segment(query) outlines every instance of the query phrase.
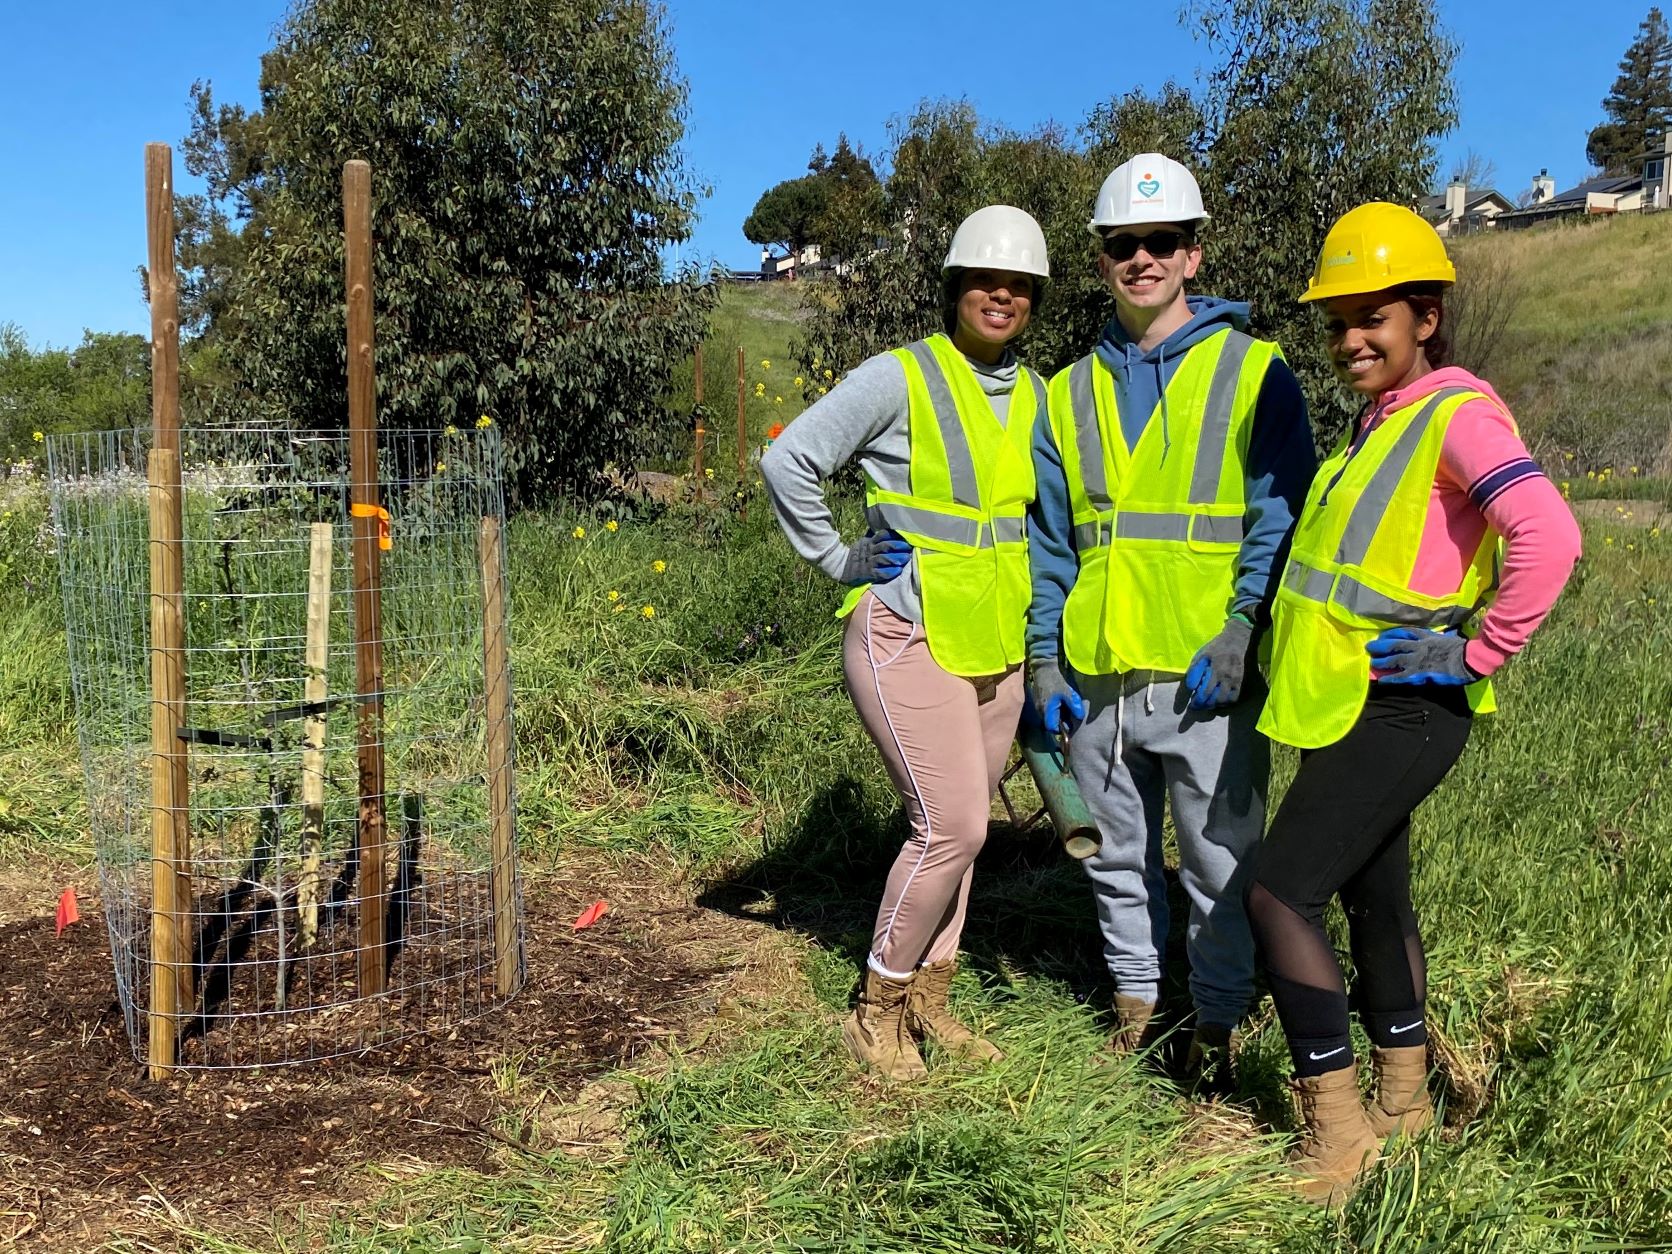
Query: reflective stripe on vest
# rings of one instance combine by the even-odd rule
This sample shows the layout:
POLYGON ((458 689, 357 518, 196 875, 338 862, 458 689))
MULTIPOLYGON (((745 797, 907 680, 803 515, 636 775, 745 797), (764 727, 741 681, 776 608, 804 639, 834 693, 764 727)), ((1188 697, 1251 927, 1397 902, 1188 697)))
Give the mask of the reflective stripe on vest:
POLYGON ((1161 401, 1137 444, 1127 449, 1108 369, 1092 353, 1058 376, 1054 427, 1069 479, 1073 538, 1081 569, 1064 610, 1063 644, 1070 663, 1084 674, 1143 669, 1183 671, 1200 645, 1222 626, 1234 594, 1236 554, 1244 537, 1244 486, 1239 453, 1269 363, 1280 355, 1275 345, 1226 329, 1187 349, 1168 381, 1164 399, 1171 407, 1174 439, 1164 442, 1166 414, 1161 401))
MULTIPOLYGON (((1426 598, 1404 587, 1422 539, 1420 529, 1446 427, 1463 401, 1483 395, 1469 388, 1444 388, 1385 421, 1404 424, 1357 491, 1338 540, 1320 555, 1318 543, 1328 544, 1329 502, 1375 432, 1365 432, 1358 452, 1348 443, 1327 461, 1319 476, 1331 476, 1303 513, 1275 604, 1270 692, 1259 728, 1272 738, 1304 748, 1316 748, 1342 738, 1358 718, 1372 681, 1364 644, 1389 627, 1449 630, 1464 627, 1488 602, 1497 581, 1495 536, 1488 530, 1455 596, 1426 598), (1405 521, 1418 520, 1417 534, 1384 536, 1397 504, 1405 521), (1379 537, 1384 537, 1379 558, 1371 561, 1379 537)), ((1471 705, 1481 713, 1494 709, 1490 685, 1484 681, 1468 688, 1471 705)))
MULTIPOLYGON (((1021 367, 1003 424, 967 361, 943 334, 894 351, 906 374, 909 403, 910 493, 886 492, 867 479, 866 518, 870 530, 894 530, 913 545, 925 639, 936 662, 953 674, 975 676, 996 674, 1021 661, 1028 594, 1025 509, 1035 496, 1031 448, 1033 425, 1046 397, 1043 382, 1034 371, 1021 367)), ((851 591, 840 612, 850 613, 865 593, 864 586, 851 591)))

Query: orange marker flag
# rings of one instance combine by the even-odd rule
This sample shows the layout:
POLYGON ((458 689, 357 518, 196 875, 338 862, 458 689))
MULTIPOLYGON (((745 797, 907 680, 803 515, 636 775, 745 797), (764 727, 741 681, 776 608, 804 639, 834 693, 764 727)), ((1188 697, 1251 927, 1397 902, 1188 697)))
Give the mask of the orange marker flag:
POLYGON ((65 890, 57 900, 55 936, 60 936, 67 926, 80 921, 75 890, 71 887, 65 890))
POLYGON ((582 930, 593 926, 607 911, 609 907, 607 900, 599 899, 589 906, 578 916, 573 926, 573 930, 582 930))

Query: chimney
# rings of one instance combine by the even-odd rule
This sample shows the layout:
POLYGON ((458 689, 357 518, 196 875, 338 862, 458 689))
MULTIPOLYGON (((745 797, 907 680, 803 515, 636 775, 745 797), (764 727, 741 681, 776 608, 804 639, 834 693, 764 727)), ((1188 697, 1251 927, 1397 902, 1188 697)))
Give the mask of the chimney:
POLYGON ((1448 184, 1445 191, 1445 208, 1448 222, 1455 223, 1464 217, 1467 200, 1467 186, 1461 179, 1453 179, 1448 184))
POLYGON ((1547 168, 1541 168, 1537 177, 1533 180, 1532 189, 1532 204, 1539 204, 1553 197, 1555 192, 1555 182, 1548 174, 1547 168))

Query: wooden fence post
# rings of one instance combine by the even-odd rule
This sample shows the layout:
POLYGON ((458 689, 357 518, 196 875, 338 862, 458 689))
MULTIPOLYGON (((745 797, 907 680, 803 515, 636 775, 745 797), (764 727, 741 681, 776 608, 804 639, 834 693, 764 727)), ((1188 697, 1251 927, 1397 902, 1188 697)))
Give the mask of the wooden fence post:
POLYGON ((178 278, 176 272, 171 149, 167 144, 153 143, 146 146, 145 164, 148 253, 147 281, 151 307, 153 448, 148 460, 152 730, 152 813, 151 998, 148 1013, 148 1061, 150 1078, 162 1080, 177 1063, 179 1019, 193 998, 190 944, 191 869, 188 758, 178 734, 186 722, 182 518, 179 422, 178 278))
POLYGON ((362 160, 350 160, 343 171, 352 524, 358 718, 358 870, 360 886, 358 941, 358 993, 363 996, 381 993, 385 987, 385 765, 383 739, 383 689, 381 601, 381 544, 386 526, 380 507, 375 404, 370 164, 362 160))
POLYGON ((490 806, 491 855, 490 880, 494 921, 495 986, 498 996, 509 996, 517 988, 520 972, 520 949, 517 938, 515 836, 512 747, 513 735, 509 680, 500 518, 490 515, 482 518, 480 534, 480 561, 483 591, 483 636, 487 726, 486 737, 490 806))

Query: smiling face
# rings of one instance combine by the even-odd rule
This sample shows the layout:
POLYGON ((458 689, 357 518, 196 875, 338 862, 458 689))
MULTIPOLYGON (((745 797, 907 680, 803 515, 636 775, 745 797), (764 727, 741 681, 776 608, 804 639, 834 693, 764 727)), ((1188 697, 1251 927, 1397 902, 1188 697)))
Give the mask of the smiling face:
POLYGON ((1396 289, 1379 292, 1338 297, 1324 303, 1324 334, 1330 361, 1338 377, 1356 392, 1369 397, 1407 386, 1430 371, 1422 345, 1439 331, 1440 311, 1430 306, 1420 316, 1396 289))
POLYGON ((1099 273, 1112 292, 1121 311, 1136 315, 1144 324, 1184 299, 1184 284, 1195 276, 1202 261, 1202 248, 1194 241, 1192 226, 1163 223, 1144 223, 1116 228, 1106 235, 1104 252, 1098 258, 1099 273), (1170 255, 1159 257, 1152 255, 1143 243, 1153 235, 1159 242, 1156 247, 1170 255), (1134 240, 1138 246, 1128 254, 1134 240))
POLYGON ((1033 277, 1024 273, 1000 270, 970 269, 962 273, 956 305, 957 327, 953 337, 955 344, 968 356, 987 362, 996 361, 1003 351, 1003 346, 1026 327, 1031 313, 1035 284, 1033 277))

